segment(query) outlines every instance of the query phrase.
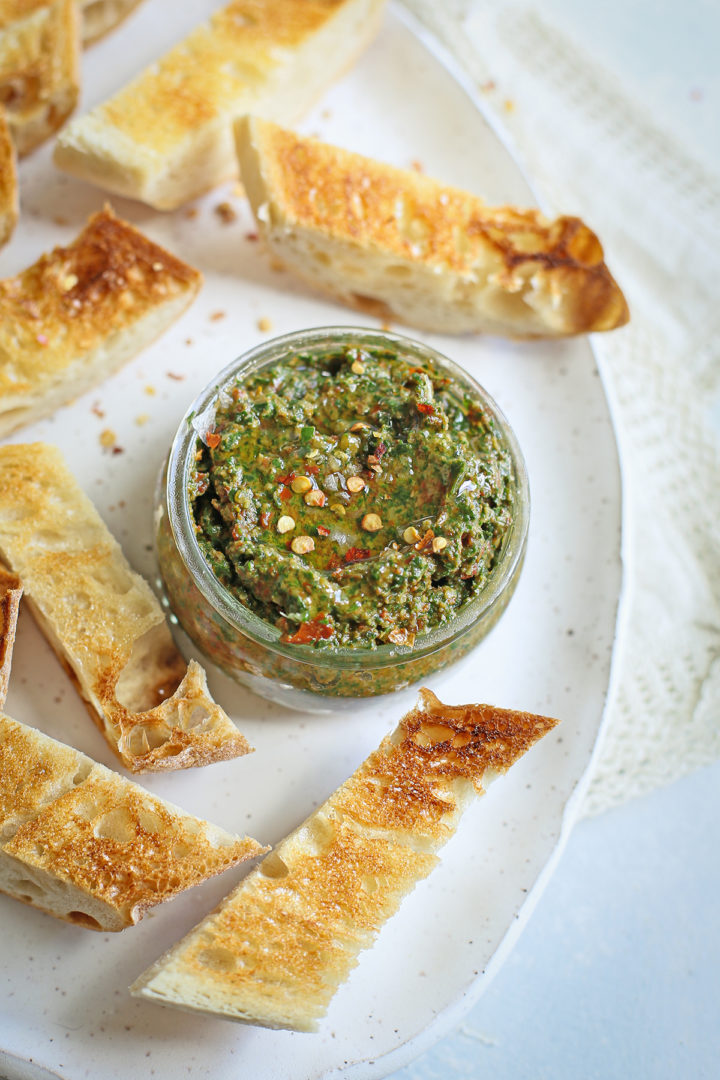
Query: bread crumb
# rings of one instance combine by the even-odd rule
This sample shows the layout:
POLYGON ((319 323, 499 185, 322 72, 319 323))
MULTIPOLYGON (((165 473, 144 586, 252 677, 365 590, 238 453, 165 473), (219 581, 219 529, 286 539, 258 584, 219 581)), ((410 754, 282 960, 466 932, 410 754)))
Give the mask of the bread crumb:
POLYGON ((273 325, 271 320, 267 317, 263 317, 258 320, 257 325, 258 329, 262 332, 268 332, 273 329, 273 325))
POLYGON ((215 213, 219 218, 223 224, 231 224, 237 220, 237 212, 231 204, 230 202, 225 201, 215 205, 215 213))
POLYGON ((91 407, 91 412, 96 416, 100 418, 104 418, 106 414, 104 410, 100 406, 100 402, 95 402, 91 407))
POLYGON ((193 219, 197 217, 199 212, 196 207, 190 207, 185 210, 184 214, 185 218, 189 219, 193 219))
POLYGON ((480 86, 481 91, 487 93, 492 91, 496 89, 496 84, 493 79, 489 79, 480 86))
POLYGON ((214 322, 219 321, 226 317, 226 312, 221 310, 210 313, 209 319, 214 322))
POLYGON ((194 339, 190 338, 186 338, 185 341, 185 345, 188 346, 192 346, 194 343, 194 339))
POLYGON ((59 226, 67 226, 69 223, 68 219, 60 215, 58 215, 53 218, 53 223, 59 226))
POLYGON ((144 389, 145 394, 149 396, 156 396, 156 388, 151 385, 146 385, 144 389))
POLYGON ((270 267, 272 271, 277 272, 284 272, 286 268, 285 263, 281 260, 277 258, 272 258, 270 261, 270 267))
POLYGON ((187 377, 183 374, 176 373, 169 371, 166 374, 168 378, 177 381, 183 381, 187 377))
POLYGON ((99 437, 99 441, 102 447, 106 449, 113 447, 116 441, 116 436, 114 431, 108 428, 102 431, 99 437))
POLYGON ((332 116, 332 108, 324 108, 321 113, 321 117, 324 119, 330 119, 332 116))
POLYGON ((505 99, 503 103, 504 110, 509 113, 513 112, 515 109, 515 104, 513 100, 509 99, 505 99))
POLYGON ((424 173, 424 166, 419 160, 415 159, 411 161, 411 166, 413 170, 419 173, 424 173))
POLYGON ((138 415, 135 419, 135 424, 138 426, 143 426, 151 419, 148 413, 143 413, 138 415))

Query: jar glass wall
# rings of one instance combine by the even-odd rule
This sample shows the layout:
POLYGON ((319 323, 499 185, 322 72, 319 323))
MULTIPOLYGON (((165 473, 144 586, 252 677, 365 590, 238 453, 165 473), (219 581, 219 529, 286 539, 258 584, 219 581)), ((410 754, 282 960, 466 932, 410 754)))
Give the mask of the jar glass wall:
POLYGON ((514 433, 493 400, 464 370, 425 345, 395 334, 359 328, 328 327, 286 335, 255 348, 224 369, 191 406, 178 429, 158 487, 155 523, 156 549, 162 581, 169 605, 178 622, 204 655, 232 677, 267 698, 291 707, 314 711, 332 711, 359 698, 385 694, 426 680, 432 673, 466 655, 493 628, 513 593, 521 570, 527 538, 529 515, 529 496, 525 464, 514 433), (260 617, 219 582, 199 547, 189 494, 190 479, 200 434, 210 426, 218 402, 227 399, 227 391, 264 368, 300 353, 312 355, 347 346, 369 349, 390 349, 412 363, 441 372, 461 399, 471 399, 492 416, 493 429, 511 461, 512 520, 483 588, 442 625, 416 635, 412 646, 384 643, 368 646, 324 648, 324 643, 297 644, 286 641, 279 627, 260 617))

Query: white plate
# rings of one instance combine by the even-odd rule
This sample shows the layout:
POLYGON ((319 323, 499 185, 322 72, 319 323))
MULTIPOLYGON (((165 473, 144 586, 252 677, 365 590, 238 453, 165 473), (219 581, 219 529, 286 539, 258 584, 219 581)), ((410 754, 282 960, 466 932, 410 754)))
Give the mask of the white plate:
MULTIPOLYGON (((490 339, 423 337, 463 365, 485 385, 511 420, 527 457, 533 502, 529 550, 520 586, 498 627, 474 654, 430 684, 449 702, 483 701, 557 715, 564 722, 470 810, 438 869, 415 890, 338 993, 318 1035, 273 1032, 184 1014, 130 998, 125 988, 141 971, 213 906, 242 875, 231 871, 150 914, 141 925, 118 935, 94 935, 0 896, 0 1065, 13 1080, 42 1067, 68 1080, 137 1076, 315 1080, 338 1075, 369 1080, 399 1067, 441 1034, 478 996, 521 926, 566 834, 600 726, 608 680, 620 579, 620 490, 616 448, 602 387, 588 342, 514 344, 490 339)), ((263 337, 256 320, 270 317, 276 333, 342 321, 377 325, 314 296, 270 264, 245 234, 254 230, 246 207, 230 186, 197 202, 198 216, 165 215, 116 199, 117 210, 205 272, 205 290, 181 323, 103 386, 13 439, 57 442, 135 567, 152 578, 151 503, 156 473, 186 405, 220 367, 263 337), (222 225, 213 207, 230 197, 240 213, 235 224, 222 225), (123 454, 102 452, 98 437, 104 428, 114 429, 123 454)), ((304 129, 403 166, 418 161, 428 173, 480 192, 491 201, 534 202, 520 171, 454 78, 428 50, 398 10, 391 9, 378 42, 303 124, 304 129)), ((407 692, 381 704, 359 703, 355 713, 319 718, 272 707, 212 671, 211 688, 258 751, 236 762, 143 780, 149 789, 223 825, 274 843, 296 825, 355 768, 412 702, 407 692)), ((31 619, 22 614, 6 711, 114 767, 118 766, 31 619)), ((70 239, 105 196, 54 171, 47 146, 21 166, 22 218, 16 236, 0 256, 0 276, 15 272, 53 244, 70 239)), ((206 13, 207 0, 174 6, 171 30, 161 0, 149 0, 128 23, 85 56, 86 106, 112 90, 206 13)))

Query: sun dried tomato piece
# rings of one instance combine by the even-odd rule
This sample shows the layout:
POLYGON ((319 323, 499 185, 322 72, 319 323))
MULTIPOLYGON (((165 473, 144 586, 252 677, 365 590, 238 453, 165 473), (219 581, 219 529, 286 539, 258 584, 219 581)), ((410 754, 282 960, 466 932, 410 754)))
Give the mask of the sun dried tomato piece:
POLYGON ((270 512, 265 511, 260 514, 259 519, 259 523, 263 528, 267 528, 270 524, 271 516, 270 512))
POLYGON ((284 487, 279 496, 282 501, 288 501, 292 496, 292 490, 288 487, 284 487))
POLYGON ((351 547, 345 554, 344 561, 348 563, 359 561, 369 558, 371 553, 369 549, 363 549, 355 547, 351 547))
POLYGON ((330 535, 330 529, 322 525, 318 525, 317 530, 318 534, 325 537, 330 535))
POLYGON ((293 471, 289 471, 286 475, 280 475, 275 478, 275 482, 277 483, 286 485, 291 483, 293 479, 295 479, 296 475, 293 471))
POLYGON ((332 626, 325 622, 326 616, 320 615, 309 621, 302 623, 294 634, 290 635, 284 635, 283 640, 289 643, 298 644, 306 644, 323 639, 327 639, 333 636, 334 630, 332 626))
POLYGON ((428 403, 420 402, 417 406, 418 411, 424 414, 429 415, 435 415, 435 410, 434 406, 428 403))
POLYGON ((206 444, 209 448, 214 449, 218 447, 221 441, 221 436, 215 432, 211 432, 206 435, 206 444))

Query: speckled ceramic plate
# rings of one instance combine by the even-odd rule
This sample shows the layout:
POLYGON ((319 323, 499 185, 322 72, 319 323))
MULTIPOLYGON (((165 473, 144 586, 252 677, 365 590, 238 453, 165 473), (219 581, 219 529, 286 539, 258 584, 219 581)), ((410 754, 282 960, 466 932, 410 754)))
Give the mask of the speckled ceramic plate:
MULTIPOLYGON (((130 998, 127 985, 230 890, 241 874, 232 871, 162 908, 122 935, 92 934, 0 896, 0 1070, 12 1078, 51 1074, 70 1080, 128 1077, 299 1080, 336 1076, 371 1079, 396 1069, 444 1031, 480 993, 521 927, 565 837, 598 734, 608 682, 620 583, 620 491, 617 453, 603 389, 588 342, 513 344, 495 339, 422 337, 463 365, 486 387, 510 419, 527 456, 533 507, 527 562, 517 591, 499 626, 475 653, 431 684, 448 702, 483 701, 557 715, 563 723, 469 811, 437 870, 415 890, 338 993, 318 1035, 273 1032, 184 1014, 130 998)), ((229 187, 198 201, 194 218, 182 210, 165 216, 117 198, 115 208, 155 238, 203 270, 207 283, 191 311, 163 339, 100 388, 14 438, 57 442, 136 568, 152 577, 151 510, 155 476, 186 405, 218 369, 264 336, 258 320, 268 319, 276 333, 346 321, 374 324, 316 297, 270 265, 251 238, 252 224, 245 202, 229 187), (122 453, 103 452, 98 438, 104 429, 112 429, 122 453), (214 208, 227 199, 237 209, 237 221, 224 225, 214 208)), ((393 7, 378 41, 305 122, 303 129, 406 167, 415 162, 429 173, 475 190, 492 201, 534 202, 527 184, 471 99, 393 7)), ((412 693, 358 705, 356 712, 323 718, 282 711, 211 672, 212 690, 258 750, 243 760, 144 781, 153 791, 225 826, 273 843, 304 819, 358 764, 413 700, 412 693)), ((114 767, 118 766, 30 617, 22 613, 7 711, 114 767)), ((21 164, 22 216, 16 235, 0 255, 1 276, 17 271, 51 245, 69 240, 104 200, 103 193, 56 173, 46 146, 21 164)), ((85 107, 114 89, 215 6, 198 0, 174 7, 171 27, 162 0, 148 0, 120 30, 85 55, 85 107)))

